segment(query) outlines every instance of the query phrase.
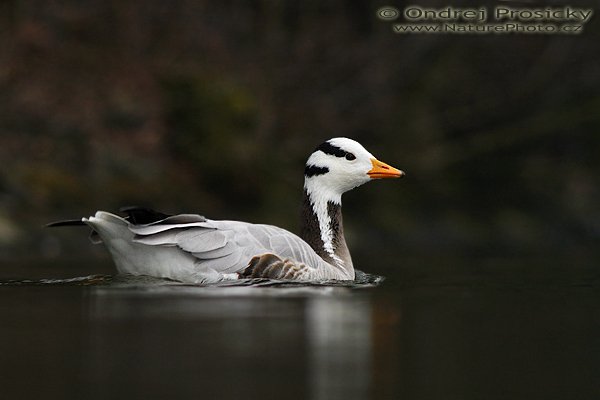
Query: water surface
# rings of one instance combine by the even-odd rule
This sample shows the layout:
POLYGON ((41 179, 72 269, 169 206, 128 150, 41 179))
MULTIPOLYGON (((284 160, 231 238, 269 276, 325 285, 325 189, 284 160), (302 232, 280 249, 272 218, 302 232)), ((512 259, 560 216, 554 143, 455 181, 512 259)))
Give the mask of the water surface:
POLYGON ((571 270, 541 266, 545 274, 522 273, 522 266, 485 264, 478 268, 448 269, 444 266, 399 269, 381 284, 340 285, 282 285, 265 282, 253 285, 201 287, 151 279, 132 279, 100 275, 70 280, 3 279, 0 288, 0 316, 1 384, 6 398, 107 399, 121 398, 318 399, 595 399, 600 397, 600 297, 597 286, 598 276, 593 269, 571 270))

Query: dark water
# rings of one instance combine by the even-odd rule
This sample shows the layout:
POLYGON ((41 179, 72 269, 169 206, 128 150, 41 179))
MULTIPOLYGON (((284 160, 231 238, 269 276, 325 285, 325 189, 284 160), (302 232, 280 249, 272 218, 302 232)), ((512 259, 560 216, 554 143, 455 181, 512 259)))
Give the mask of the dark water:
POLYGON ((379 285, 373 281, 352 286, 328 286, 274 285, 264 281, 260 285, 199 287, 154 280, 98 276, 71 280, 3 279, 0 288, 0 378, 2 398, 14 399, 162 399, 166 398, 253 399, 600 399, 600 295, 596 270, 539 265, 534 268, 512 262, 458 267, 420 265, 400 268, 379 285))

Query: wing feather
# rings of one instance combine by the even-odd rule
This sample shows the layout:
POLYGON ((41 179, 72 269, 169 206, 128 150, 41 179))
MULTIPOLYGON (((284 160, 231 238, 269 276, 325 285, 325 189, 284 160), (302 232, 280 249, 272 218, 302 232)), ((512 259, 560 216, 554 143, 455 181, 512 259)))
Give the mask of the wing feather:
POLYGON ((229 255, 234 252, 238 250, 238 248, 233 241, 228 241, 225 246, 212 250, 200 252, 193 252, 192 254, 197 258, 202 260, 209 259, 221 258, 229 255))
POLYGON ((241 270, 247 266, 249 260, 244 257, 244 251, 238 250, 227 255, 223 257, 208 259, 199 259, 195 264, 204 269, 210 269, 215 270, 221 273, 233 273, 237 272, 241 270))
POLYGON ((154 222, 147 225, 166 224, 187 224, 201 222, 205 222, 208 220, 203 216, 195 214, 177 214, 179 215, 170 216, 162 220, 154 222))
POLYGON ((163 245, 166 246, 175 246, 177 243, 177 234, 183 231, 183 227, 160 232, 154 234, 142 235, 136 234, 133 240, 134 242, 148 245, 157 246, 163 245))
POLYGON ((130 225, 129 228, 132 232, 138 235, 152 235, 157 233, 179 228, 183 228, 186 229, 195 227, 208 229, 215 228, 207 222, 195 222, 191 223, 172 224, 162 225, 130 225))
POLYGON ((243 271, 253 257, 267 253, 272 253, 283 259, 289 259, 292 264, 299 263, 304 263, 307 270, 311 270, 317 267, 319 261, 317 256, 307 243, 295 235, 283 229, 273 226, 252 224, 234 221, 212 221, 198 215, 175 215, 153 223, 144 225, 129 225, 129 229, 135 234, 134 241, 138 243, 154 246, 179 247, 182 251, 191 255, 196 258, 195 264, 199 273, 212 273, 216 272, 225 274, 243 271))
POLYGON ((190 253, 200 253, 219 249, 225 246, 227 242, 227 235, 220 231, 215 229, 189 229, 178 233, 176 236, 177 244, 181 249, 190 253))

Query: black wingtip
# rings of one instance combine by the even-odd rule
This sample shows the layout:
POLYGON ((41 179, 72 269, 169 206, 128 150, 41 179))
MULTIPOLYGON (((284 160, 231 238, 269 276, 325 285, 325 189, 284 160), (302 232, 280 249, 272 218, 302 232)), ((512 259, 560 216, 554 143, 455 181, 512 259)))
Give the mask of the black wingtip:
POLYGON ((52 222, 45 225, 46 228, 52 227, 71 226, 85 226, 86 224, 80 219, 76 219, 72 220, 64 220, 52 222))
POLYGON ((124 207, 121 207, 119 211, 123 213, 127 214, 127 220, 134 224, 148 224, 159 221, 171 216, 171 215, 156 211, 149 208, 134 206, 128 206, 124 207))
MULTIPOLYGON (((171 215, 162 213, 149 208, 134 206, 121 207, 119 211, 127 215, 126 219, 134 224, 147 224, 160 221, 171 216, 171 215)), ((74 219, 72 220, 63 220, 49 223, 44 226, 46 227, 79 226, 87 226, 81 219, 74 219)))

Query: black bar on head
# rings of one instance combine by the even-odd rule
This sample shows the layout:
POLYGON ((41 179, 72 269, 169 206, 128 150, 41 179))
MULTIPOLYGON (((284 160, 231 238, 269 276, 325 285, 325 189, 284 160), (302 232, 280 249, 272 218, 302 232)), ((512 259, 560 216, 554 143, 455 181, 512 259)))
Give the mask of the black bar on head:
POLYGON ((345 157, 346 153, 347 152, 338 147, 333 145, 327 141, 317 147, 315 151, 319 151, 319 150, 325 153, 326 154, 332 155, 338 157, 345 157))
POLYGON ((320 167, 313 165, 306 165, 304 173, 306 177, 311 177, 317 175, 321 175, 329 172, 329 168, 325 167, 320 167))

